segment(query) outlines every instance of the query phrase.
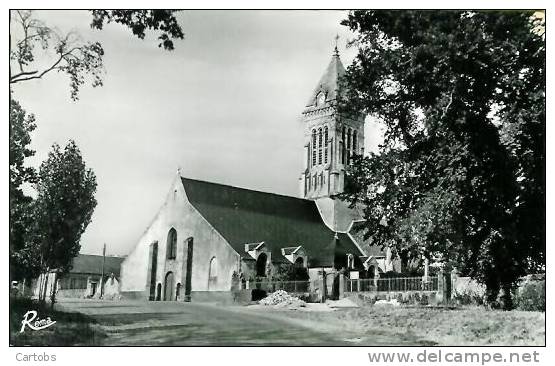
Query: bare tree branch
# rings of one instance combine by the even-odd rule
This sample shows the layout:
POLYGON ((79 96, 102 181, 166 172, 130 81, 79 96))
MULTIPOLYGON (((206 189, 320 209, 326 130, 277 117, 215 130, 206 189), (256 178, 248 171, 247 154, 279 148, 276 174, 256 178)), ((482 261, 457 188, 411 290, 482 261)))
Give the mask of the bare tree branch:
POLYGON ((46 26, 40 21, 33 18, 31 12, 16 11, 16 16, 12 17, 12 29, 14 23, 20 27, 18 39, 10 43, 10 60, 17 64, 19 72, 13 74, 10 66, 10 85, 32 80, 40 79, 55 70, 67 74, 70 78, 71 98, 75 101, 78 97, 78 92, 86 77, 90 78, 92 87, 102 85, 103 64, 102 59, 104 52, 100 43, 86 43, 81 40, 79 35, 73 31, 61 34, 52 28, 46 26), (56 52, 56 59, 45 66, 36 62, 42 58, 35 51, 37 45, 41 46, 45 53, 49 54, 48 50, 56 52))

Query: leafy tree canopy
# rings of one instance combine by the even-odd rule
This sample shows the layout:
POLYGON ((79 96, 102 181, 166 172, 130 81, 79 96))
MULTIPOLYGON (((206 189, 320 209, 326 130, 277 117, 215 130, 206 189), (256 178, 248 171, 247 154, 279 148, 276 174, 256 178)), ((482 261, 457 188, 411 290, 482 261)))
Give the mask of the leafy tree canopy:
POLYGON ((33 220, 31 213, 32 199, 23 192, 22 187, 23 183, 36 183, 37 175, 35 169, 25 165, 25 159, 34 155, 34 151, 29 147, 31 140, 30 134, 36 127, 34 115, 28 115, 17 101, 10 99, 10 126, 9 161, 10 174, 9 191, 9 208, 10 214, 9 218, 10 230, 10 275, 12 279, 31 278, 36 272, 36 258, 26 245, 33 220))
POLYGON ((35 211, 35 239, 40 249, 42 267, 43 271, 55 269, 66 273, 71 267, 71 261, 79 253, 81 236, 90 222, 95 207, 97 202, 94 196, 97 184, 95 175, 91 169, 86 167, 80 151, 74 141, 70 141, 63 150, 55 143, 46 160, 41 164, 37 189, 38 195, 34 205, 35 211))
MULTIPOLYGON (((502 286, 507 294, 519 276, 534 266, 541 265, 545 254, 545 45, 542 22, 532 12, 514 11, 380 11, 353 11, 342 23, 357 34, 352 44, 358 47, 358 54, 346 75, 341 109, 346 113, 363 111, 377 118, 385 127, 385 140, 378 155, 374 154, 368 158, 356 157, 347 177, 345 198, 353 202, 361 201, 365 203, 366 233, 379 245, 390 245, 408 257, 428 256, 457 266, 459 270, 487 284, 490 301, 494 300, 502 286)), ((506 305, 510 308, 510 298, 506 298, 506 305)))
POLYGON ((158 46, 168 50, 174 50, 173 39, 184 39, 184 34, 174 15, 175 10, 169 10, 157 9, 155 10, 92 10, 93 20, 91 24, 91 28, 102 29, 105 23, 113 22, 124 25, 131 30, 134 35, 141 39, 145 38, 146 30, 152 30, 159 31, 160 35, 157 37, 161 41, 158 46))
MULTIPOLYGON (((81 39, 80 35, 74 32, 64 34, 34 17, 32 11, 17 10, 10 12, 10 84, 14 84, 36 79, 40 79, 50 72, 55 71, 67 74, 70 80, 71 100, 77 100, 80 87, 89 82, 93 87, 101 86, 103 82, 104 70, 103 60, 104 50, 99 42, 87 42, 81 39), (40 50, 50 56, 45 58, 37 56, 40 50)), ((115 22, 123 25, 131 29, 132 33, 141 39, 145 37, 146 31, 151 30, 159 33, 160 46, 167 50, 174 50, 173 39, 183 39, 184 35, 175 17, 173 10, 93 10, 91 27, 95 29, 102 29, 105 23, 115 22)))
POLYGON ((30 148, 31 138, 30 134, 36 127, 35 119, 34 115, 27 113, 16 100, 10 98, 10 130, 9 149, 10 153, 9 157, 10 173, 10 194, 22 194, 21 189, 21 185, 25 182, 33 183, 36 179, 36 173, 34 168, 25 165, 25 159, 34 155, 35 152, 30 148))

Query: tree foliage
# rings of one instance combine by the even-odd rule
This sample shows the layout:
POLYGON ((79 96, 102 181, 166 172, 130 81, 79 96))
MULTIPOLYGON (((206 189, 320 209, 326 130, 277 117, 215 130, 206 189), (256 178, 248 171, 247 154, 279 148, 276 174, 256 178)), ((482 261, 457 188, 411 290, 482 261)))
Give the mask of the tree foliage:
POLYGON ((52 71, 56 71, 67 74, 70 80, 71 100, 77 100, 80 87, 89 79, 93 87, 101 86, 104 71, 103 62, 104 50, 99 42, 83 42, 79 35, 74 32, 63 34, 34 17, 31 11, 18 10, 11 13, 10 36, 11 40, 10 57, 10 84, 14 84, 41 78, 52 71), (43 58, 37 56, 37 48, 48 54, 54 53, 53 60, 45 64, 43 58))
MULTIPOLYGON (((63 34, 54 28, 35 18, 32 11, 17 10, 10 12, 10 85, 40 78, 53 71, 65 73, 70 79, 70 98, 77 101, 80 88, 88 82, 94 87, 102 85, 105 71, 103 62, 104 50, 100 42, 87 42, 82 40, 79 34, 72 32, 63 34)), ((167 50, 174 50, 173 39, 183 39, 184 36, 172 10, 93 10, 91 27, 95 29, 102 29, 105 23, 115 22, 127 26, 139 39, 144 39, 147 29, 159 32, 160 46, 167 50)))
POLYGON ((91 169, 86 167, 80 151, 74 141, 70 141, 63 150, 55 143, 47 159, 40 166, 37 188, 37 198, 35 204, 35 220, 37 231, 37 238, 40 244, 43 270, 56 269, 64 272, 70 269, 71 259, 77 255, 80 249, 79 240, 91 220, 92 214, 97 203, 94 196, 97 184, 95 175, 91 169))
POLYGON ((490 302, 494 301, 502 287, 506 308, 511 306, 510 293, 518 277, 531 268, 545 263, 545 44, 541 25, 532 12, 515 11, 353 11, 343 23, 357 34, 353 44, 358 47, 358 54, 346 75, 341 107, 345 112, 362 111, 375 117, 385 125, 385 140, 378 153, 366 158, 356 157, 347 177, 345 197, 353 202, 365 202, 366 236, 372 236, 375 243, 392 246, 409 257, 426 256, 456 265, 458 269, 486 284, 490 302))
MULTIPOLYGON (((30 134, 36 127, 33 115, 28 115, 14 98, 10 89, 10 277, 14 279, 31 278, 48 268, 63 268, 77 253, 73 246, 65 254, 66 258, 54 259, 63 254, 63 245, 70 245, 70 238, 75 239, 77 244, 82 231, 86 227, 95 204, 76 206, 75 210, 84 209, 80 218, 77 211, 70 212, 71 222, 65 223, 47 220, 49 190, 53 188, 50 174, 45 173, 56 168, 63 169, 63 163, 59 158, 65 156, 69 159, 65 164, 79 166, 80 154, 73 141, 66 149, 64 156, 55 145, 51 160, 41 173, 39 186, 43 193, 39 195, 40 201, 35 201, 23 193, 22 184, 37 184, 37 175, 34 168, 25 166, 25 159, 35 154, 29 147, 31 140, 30 134), (50 240, 49 236, 39 231, 46 228, 64 239, 60 242, 50 240), (39 253, 46 254, 41 264, 39 253)), ((72 32, 63 34, 53 27, 36 18, 32 11, 15 10, 10 12, 10 85, 40 79, 53 71, 64 73, 70 78, 71 100, 77 100, 80 88, 88 81, 93 87, 102 85, 104 73, 103 59, 104 51, 100 42, 84 42, 78 33, 72 32)), ((160 46, 167 50, 174 50, 173 40, 185 37, 172 10, 93 10, 91 28, 102 29, 105 23, 115 22, 131 29, 138 38, 144 39, 147 31, 151 30, 159 33, 160 46)), ((93 191, 94 175, 89 171, 84 179, 91 185, 82 188, 93 191)), ((58 198, 66 200, 76 192, 68 192, 65 199, 61 190, 58 198)), ((50 201, 52 208, 62 209, 50 201)))
POLYGON ((134 35, 141 39, 145 38, 145 31, 149 29, 159 31, 158 39, 160 40, 159 46, 167 50, 174 50, 173 39, 184 39, 184 34, 174 15, 175 10, 170 10, 157 9, 153 10, 92 10, 93 20, 90 27, 102 30, 105 23, 109 23, 113 22, 124 25, 131 30, 134 35))
POLYGON ((36 259, 28 245, 28 241, 33 220, 31 213, 32 199, 23 192, 22 184, 36 182, 37 177, 35 169, 26 165, 26 158, 33 156, 35 152, 30 148, 31 138, 30 134, 36 127, 34 116, 27 113, 16 100, 10 98, 10 125, 9 156, 10 179, 9 184, 9 220, 10 230, 9 234, 10 246, 10 279, 31 278, 36 272, 36 259))
POLYGON ((9 143, 10 187, 10 196, 19 196, 23 195, 21 185, 25 182, 34 182, 36 179, 36 172, 34 168, 25 165, 25 159, 34 155, 36 153, 30 148, 31 138, 31 133, 36 127, 35 119, 34 115, 27 113, 16 100, 10 98, 10 136, 9 143))
POLYGON ((97 202, 94 196, 97 184, 95 175, 91 169, 86 167, 80 151, 74 141, 70 141, 63 150, 55 143, 47 159, 40 166, 37 188, 38 195, 34 205, 34 242, 40 257, 41 273, 47 274, 54 269, 60 276, 68 272, 71 268, 73 258, 78 255, 80 248, 80 239, 90 221, 97 202))

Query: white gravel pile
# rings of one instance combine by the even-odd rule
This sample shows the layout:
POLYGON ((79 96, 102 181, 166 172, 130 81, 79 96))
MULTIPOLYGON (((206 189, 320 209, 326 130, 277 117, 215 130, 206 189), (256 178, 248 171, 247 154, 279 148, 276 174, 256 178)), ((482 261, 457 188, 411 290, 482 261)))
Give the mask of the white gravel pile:
POLYGON ((265 298, 259 301, 259 304, 268 306, 283 307, 296 308, 301 307, 305 307, 306 303, 302 300, 296 297, 289 295, 286 291, 282 290, 277 291, 270 294, 265 298))
POLYGON ((397 299, 393 299, 389 300, 379 300, 374 303, 374 305, 380 305, 399 306, 400 304, 397 299))

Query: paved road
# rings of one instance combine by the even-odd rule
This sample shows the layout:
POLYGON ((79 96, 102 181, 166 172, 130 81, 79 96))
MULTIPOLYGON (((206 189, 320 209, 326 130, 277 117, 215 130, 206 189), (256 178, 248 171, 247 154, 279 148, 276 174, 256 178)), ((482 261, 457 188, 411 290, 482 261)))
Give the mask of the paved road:
POLYGON ((275 313, 267 311, 253 310, 238 306, 230 307, 212 304, 173 302, 117 301, 78 300, 61 300, 59 306, 70 311, 78 311, 92 316, 100 323, 109 336, 103 340, 103 345, 116 346, 202 346, 206 345, 229 346, 249 346, 270 345, 293 346, 314 346, 318 345, 355 346, 383 344, 399 344, 399 340, 369 338, 356 334, 350 334, 296 319, 288 318, 286 312, 275 313))

